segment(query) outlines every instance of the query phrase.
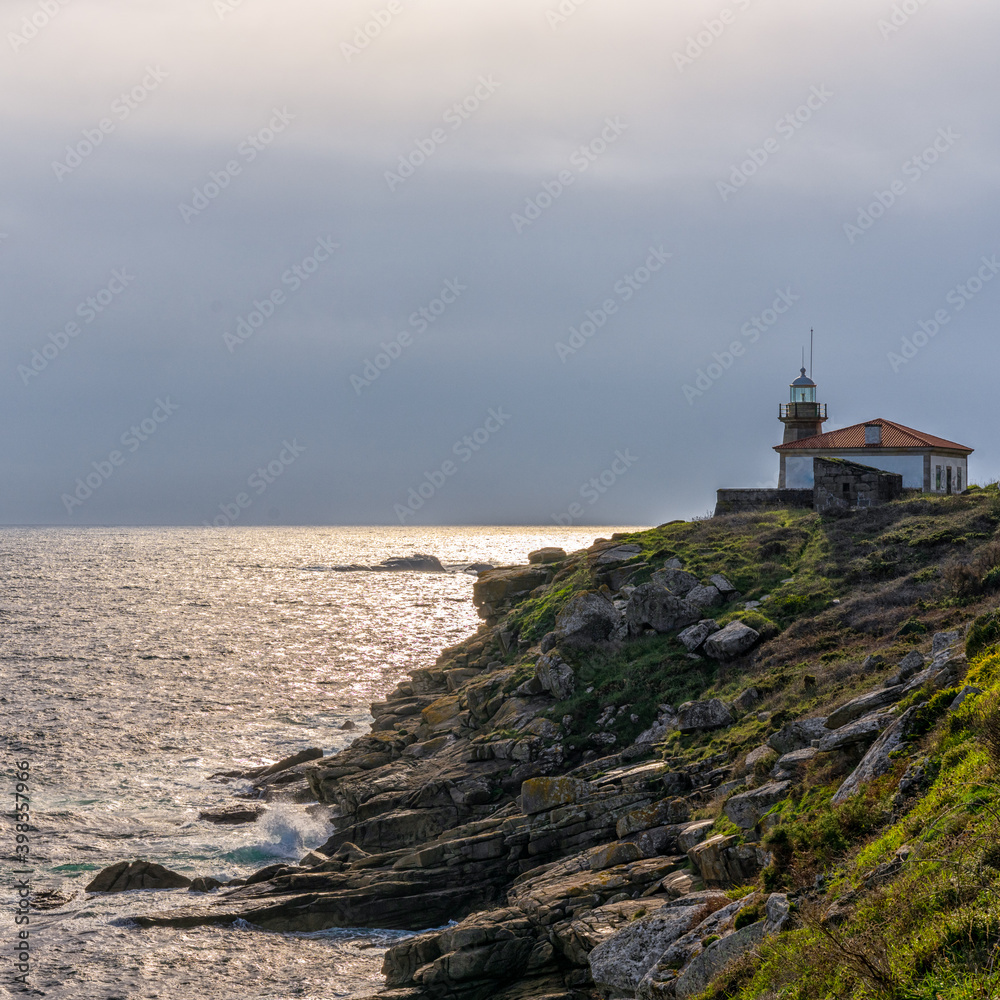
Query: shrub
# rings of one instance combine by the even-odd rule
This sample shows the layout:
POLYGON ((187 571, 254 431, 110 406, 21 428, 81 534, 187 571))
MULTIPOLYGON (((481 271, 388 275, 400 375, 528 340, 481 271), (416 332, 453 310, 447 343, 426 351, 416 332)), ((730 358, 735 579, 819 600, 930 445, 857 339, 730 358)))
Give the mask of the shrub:
POLYGON ((942 576, 955 596, 962 598, 972 597, 990 592, 1000 587, 1000 541, 994 540, 982 546, 970 556, 953 558, 946 563, 942 570, 942 576))
POLYGON ((987 754, 994 770, 1000 771, 1000 693, 992 692, 978 699, 971 713, 971 729, 975 732, 987 754))
POLYGON ((966 642, 966 655, 970 661, 991 647, 1000 642, 1000 610, 994 610, 981 615, 974 620, 968 632, 966 642))

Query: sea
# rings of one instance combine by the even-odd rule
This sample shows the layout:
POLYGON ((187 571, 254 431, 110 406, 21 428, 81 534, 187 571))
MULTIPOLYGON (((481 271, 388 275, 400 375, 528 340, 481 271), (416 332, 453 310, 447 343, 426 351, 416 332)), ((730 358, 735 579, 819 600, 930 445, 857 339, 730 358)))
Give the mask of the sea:
POLYGON ((477 628, 469 564, 513 565, 526 562, 529 551, 552 544, 573 551, 628 527, 251 527, 231 528, 0 528, 0 743, 5 757, 0 795, 0 998, 23 995, 94 1000, 179 1000, 209 998, 329 1000, 369 995, 381 986, 381 957, 401 932, 350 928, 298 934, 269 933, 246 924, 188 929, 141 929, 129 917, 205 899, 183 890, 138 891, 100 896, 83 892, 96 872, 121 860, 150 860, 187 875, 232 879, 279 861, 296 861, 330 836, 329 810, 312 803, 272 802, 257 823, 222 827, 199 818, 199 811, 232 805, 249 791, 249 782, 221 783, 214 774, 268 764, 311 746, 336 753, 369 729, 369 704, 387 694, 401 678, 477 628), (416 553, 435 555, 446 573, 345 571, 416 553), (28 913, 28 925, 16 923, 21 882, 39 899, 67 900, 61 906, 28 913), (26 854, 17 855, 16 806, 29 808, 26 854), (18 982, 20 957, 27 957, 27 982, 18 982))

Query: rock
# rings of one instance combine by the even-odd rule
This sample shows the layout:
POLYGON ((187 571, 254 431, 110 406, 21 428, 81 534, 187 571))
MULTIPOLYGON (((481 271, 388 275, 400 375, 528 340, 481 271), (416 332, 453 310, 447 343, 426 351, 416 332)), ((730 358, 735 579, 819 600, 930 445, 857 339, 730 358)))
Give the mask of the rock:
POLYGON ((638 635, 646 628, 651 628, 662 634, 677 631, 695 623, 703 617, 698 609, 677 597, 665 588, 654 583, 647 583, 637 587, 630 597, 624 614, 631 634, 638 635))
POLYGON ((322 749, 313 747, 306 749, 284 758, 271 765, 244 772, 242 777, 258 780, 292 768, 324 756, 322 749))
POLYGON ((159 864, 141 861, 121 862, 103 869, 86 887, 85 891, 93 893, 114 893, 140 889, 162 889, 189 888, 192 883, 191 879, 167 869, 159 864))
POLYGON ((669 798, 625 813, 616 823, 616 834, 620 839, 630 834, 668 825, 672 826, 684 823, 690 818, 690 808, 683 798, 669 798))
POLYGON ((729 594, 737 593, 737 588, 724 577, 720 574, 711 575, 709 582, 718 589, 718 590, 724 597, 729 594))
POLYGON ((704 883, 692 874, 684 871, 679 871, 667 876, 660 882, 659 889, 670 899, 676 899, 704 889, 704 883))
POLYGON ((951 703, 949 707, 950 711, 956 711, 964 702, 968 697, 982 693, 982 689, 971 685, 966 685, 951 703))
POLYGON ((301 867, 314 867, 321 864, 324 864, 330 860, 329 856, 317 850, 310 850, 307 854, 303 856, 297 864, 301 867))
POLYGON ((467 565, 463 568, 463 572, 473 575, 477 575, 495 568, 493 564, 482 562, 475 562, 467 565))
POLYGON ((764 921, 758 921, 721 936, 695 955, 684 967, 673 984, 674 997, 684 998, 703 993, 714 978, 733 962, 761 943, 766 935, 764 921))
POLYGON ((741 714, 748 712, 759 702, 762 696, 759 690, 755 686, 745 690, 738 695, 733 704, 734 709, 741 714))
POLYGON ((639 848, 633 843, 618 842, 592 849, 588 854, 588 866, 591 871, 601 871, 640 860, 642 856, 639 848))
POLYGON ((566 604, 557 616, 554 631, 559 646, 571 650, 584 650, 605 642, 609 639, 621 620, 620 613, 606 596, 597 592, 585 592, 576 595, 566 604))
POLYGON ((932 639, 932 658, 934 658, 944 651, 949 650, 960 642, 962 638, 962 633, 957 631, 935 633, 932 639))
POLYGON ((480 616, 487 619, 495 617, 503 611, 526 598, 536 588, 548 582, 550 577, 550 569, 543 565, 525 567, 503 568, 486 571, 479 576, 473 586, 473 602, 480 616))
POLYGON ((753 879, 769 861, 769 855, 760 848, 750 844, 741 844, 736 836, 715 835, 688 850, 688 857, 708 887, 726 887, 745 884, 753 879))
POLYGON ((347 731, 353 730, 357 728, 357 725, 351 720, 345 720, 339 727, 340 730, 347 731))
POLYGON ((611 938, 597 946, 589 956, 590 970, 597 988, 607 995, 618 997, 634 996, 640 983, 670 945, 694 928, 713 912, 730 903, 723 893, 703 892, 690 897, 683 897, 666 904, 654 913, 631 922, 611 938))
POLYGON ((587 781, 566 777, 540 777, 527 780, 521 786, 521 811, 528 816, 544 812, 585 799, 593 794, 593 786, 587 781))
POLYGON ((705 840, 714 825, 714 819, 708 819, 691 823, 684 827, 677 837, 679 849, 686 853, 697 844, 705 840))
POLYGON ((885 656, 881 654, 875 654, 867 656, 862 664, 862 668, 865 672, 870 673, 876 672, 884 668, 888 662, 885 656))
POLYGON ((653 584, 667 589, 676 596, 683 597, 696 587, 701 585, 700 581, 692 574, 684 571, 679 568, 666 568, 652 574, 651 580, 653 584))
POLYGON ((605 549, 598 555, 595 561, 595 565, 600 566, 604 566, 627 561, 633 559, 642 554, 642 549, 640 545, 632 544, 620 545, 605 549))
POLYGON ((256 822, 265 809, 262 805, 235 805, 215 810, 204 810, 199 812, 199 819, 203 819, 209 822, 222 825, 236 825, 256 822))
POLYGON ((722 628, 714 619, 709 619, 702 620, 680 632, 678 638, 689 652, 696 652, 703 646, 708 637, 722 628))
POLYGON ((888 772, 892 766, 890 755, 907 740, 914 717, 923 704, 907 709, 879 738, 872 746, 855 770, 842 784, 832 799, 834 805, 840 805, 858 792, 864 784, 888 772))
POLYGON ((408 557, 391 557, 382 561, 379 565, 371 568, 375 571, 408 571, 444 573, 448 570, 441 564, 438 558, 432 555, 418 553, 408 557))
POLYGON ((799 749, 810 746, 815 739, 820 739, 828 734, 828 719, 819 717, 796 720, 783 726, 781 730, 771 735, 768 740, 768 745, 780 755, 799 749))
POLYGON ((894 704, 904 696, 905 687, 901 685, 896 685, 891 687, 879 689, 853 699, 832 712, 826 721, 826 728, 833 730, 839 729, 848 723, 879 709, 894 704))
POLYGON ((734 720, 727 706, 720 699, 712 699, 704 701, 695 701, 682 704, 678 710, 677 727, 681 733, 685 733, 723 728, 733 724, 734 720))
POLYGON ((787 797, 792 787, 792 782, 788 780, 770 782, 757 788, 729 797, 724 806, 725 815, 735 824, 744 829, 754 829, 764 815, 775 805, 787 797))
POLYGON ((635 744, 651 744, 663 740, 672 731, 677 728, 677 712, 671 705, 660 705, 657 718, 653 725, 639 735, 635 740, 635 744))
POLYGON ((528 560, 530 565, 547 564, 561 561, 567 558, 567 554, 564 549, 556 547, 545 547, 528 554, 528 560))
POLYGON ((558 701, 562 701, 571 696, 575 689, 576 678, 572 668, 559 658, 558 654, 553 652, 542 656, 538 660, 535 667, 535 677, 542 691, 548 692, 558 701))
POLYGON ((812 747, 808 747, 793 751, 780 757, 772 769, 770 775, 773 780, 779 782, 801 780, 807 767, 817 755, 818 750, 812 747))
POLYGON ((212 877, 198 877, 191 881, 189 888, 189 892, 205 893, 210 892, 225 885, 225 883, 212 877))
POLYGON ((699 585, 688 592, 684 599, 689 603, 702 610, 712 607, 721 603, 722 599, 719 591, 716 587, 709 585, 707 586, 699 585))
POLYGON ((751 751, 747 755, 743 772, 747 774, 756 773, 759 764, 762 770, 766 768, 768 771, 780 755, 770 745, 766 744, 751 751))
POLYGON ((915 650, 907 654, 900 662, 897 669, 900 679, 904 680, 908 679, 924 667, 926 662, 924 656, 915 650))
POLYGON ((733 621, 710 637, 705 643, 704 647, 706 655, 719 660, 730 660, 749 652, 761 639, 760 633, 739 621, 733 621))
POLYGON ((820 737, 817 748, 820 753, 844 752, 852 754, 865 752, 884 730, 896 717, 892 711, 877 711, 858 719, 820 737))

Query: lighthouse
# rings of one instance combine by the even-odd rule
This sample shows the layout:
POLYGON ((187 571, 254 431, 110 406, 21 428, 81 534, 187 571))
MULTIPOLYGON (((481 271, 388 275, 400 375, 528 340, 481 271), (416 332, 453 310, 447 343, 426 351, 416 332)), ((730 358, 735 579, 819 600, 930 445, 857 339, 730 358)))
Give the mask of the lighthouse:
POLYGON ((806 375, 806 367, 800 369, 800 377, 790 383, 790 402, 779 406, 779 419, 784 425, 784 433, 782 445, 822 434, 822 424, 827 420, 827 404, 817 402, 817 387, 815 382, 806 375))

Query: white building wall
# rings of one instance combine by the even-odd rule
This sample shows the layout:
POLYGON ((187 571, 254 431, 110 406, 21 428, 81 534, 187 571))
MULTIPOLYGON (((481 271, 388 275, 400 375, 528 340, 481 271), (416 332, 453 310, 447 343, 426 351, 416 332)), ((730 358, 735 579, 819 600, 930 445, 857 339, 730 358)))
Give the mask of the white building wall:
POLYGON ((967 458, 940 456, 931 454, 931 477, 930 488, 932 492, 947 493, 947 467, 952 467, 952 488, 954 493, 959 493, 968 487, 968 462, 967 458), (938 485, 937 472, 940 467, 941 472, 940 487, 938 485))
MULTIPOLYGON (((857 451, 850 453, 835 453, 830 456, 860 463, 888 472, 902 474, 904 488, 924 489, 924 458, 920 455, 882 455, 868 451, 857 451)), ((786 488, 812 488, 814 484, 813 469, 813 456, 787 456, 786 461, 786 488)), ((934 469, 932 464, 932 487, 934 469)), ((963 474, 963 482, 967 478, 963 474)))

